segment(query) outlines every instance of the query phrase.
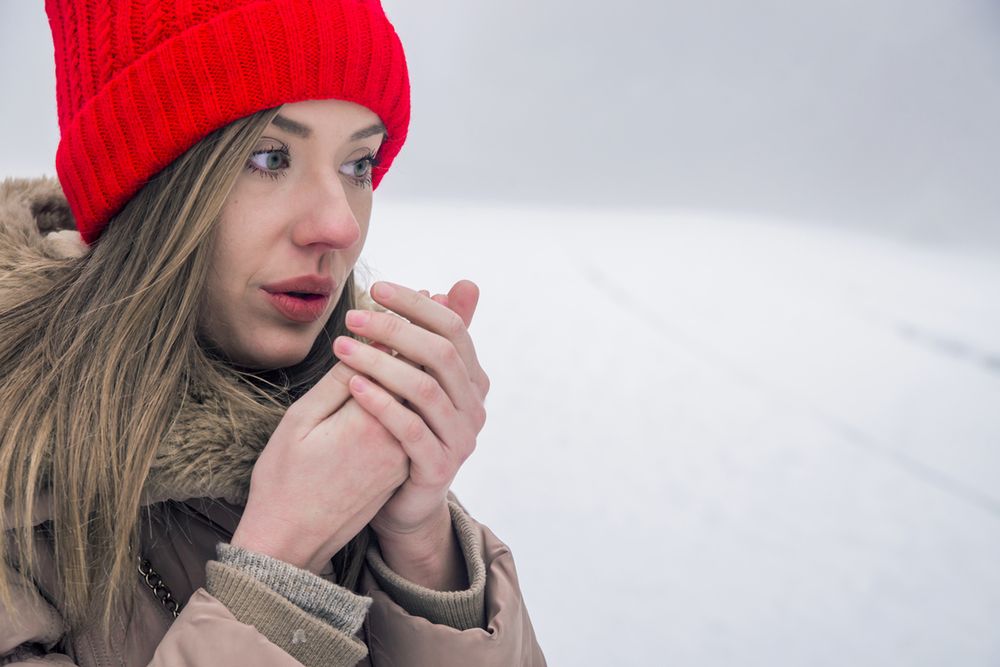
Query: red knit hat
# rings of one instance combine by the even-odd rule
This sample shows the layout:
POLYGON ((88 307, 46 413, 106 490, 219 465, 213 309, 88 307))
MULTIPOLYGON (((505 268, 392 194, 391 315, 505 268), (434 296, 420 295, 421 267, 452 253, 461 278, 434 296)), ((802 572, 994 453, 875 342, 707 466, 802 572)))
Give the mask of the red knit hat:
POLYGON ((388 130, 372 180, 376 187, 406 139, 410 111, 409 80, 401 43, 377 0, 45 0, 54 42, 60 139, 56 157, 57 174, 84 240, 89 244, 96 240, 109 220, 144 183, 211 131, 258 110, 309 99, 341 99, 361 104, 376 113, 388 130))

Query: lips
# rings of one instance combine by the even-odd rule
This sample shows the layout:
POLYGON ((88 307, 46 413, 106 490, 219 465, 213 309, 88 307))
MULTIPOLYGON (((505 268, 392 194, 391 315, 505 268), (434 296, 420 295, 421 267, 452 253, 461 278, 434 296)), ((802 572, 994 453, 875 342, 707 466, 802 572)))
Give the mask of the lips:
POLYGON ((261 286, 271 304, 283 317, 295 322, 306 323, 315 321, 325 312, 335 285, 333 279, 327 276, 305 275, 261 286))

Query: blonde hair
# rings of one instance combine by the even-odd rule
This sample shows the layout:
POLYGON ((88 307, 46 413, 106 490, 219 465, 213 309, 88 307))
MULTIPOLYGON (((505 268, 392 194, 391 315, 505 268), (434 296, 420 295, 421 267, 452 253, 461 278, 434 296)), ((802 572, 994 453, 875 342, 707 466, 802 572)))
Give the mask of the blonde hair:
MULTIPOLYGON (((287 406, 335 363, 329 341, 343 333, 343 313, 354 305, 353 274, 347 282, 340 302, 306 359, 295 367, 267 374, 254 374, 237 369, 216 356, 198 337, 199 309, 212 255, 213 231, 224 202, 256 142, 277 111, 275 107, 240 119, 206 136, 147 183, 113 219, 88 255, 67 261, 56 274, 54 288, 38 293, 26 279, 20 293, 6 298, 0 317, 0 499, 0 526, 10 529, 12 539, 0 540, 0 602, 9 602, 15 584, 1 563, 12 563, 28 579, 37 568, 33 522, 37 497, 47 493, 51 499, 51 533, 59 598, 56 602, 72 630, 98 620, 106 628, 133 591, 143 488, 159 445, 169 431, 190 383, 202 375, 225 390, 220 403, 229 417, 250 410, 276 426, 287 406)), ((342 577, 356 580, 364 533, 334 561, 342 577)), ((49 265, 28 270, 53 271, 49 265)))

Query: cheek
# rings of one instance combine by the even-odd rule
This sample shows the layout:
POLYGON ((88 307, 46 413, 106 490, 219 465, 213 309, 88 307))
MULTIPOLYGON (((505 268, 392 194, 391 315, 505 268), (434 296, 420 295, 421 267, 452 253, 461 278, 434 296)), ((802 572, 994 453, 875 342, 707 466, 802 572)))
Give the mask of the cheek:
POLYGON ((366 197, 356 203, 351 201, 351 211, 354 215, 354 219, 358 221, 358 226, 361 231, 361 235, 355 245, 354 252, 355 259, 361 254, 361 250, 364 246, 365 242, 368 238, 368 229, 372 214, 372 200, 371 191, 369 191, 366 197))
POLYGON ((239 287, 245 268, 248 264, 246 256, 247 250, 244 246, 246 239, 237 233, 240 227, 240 207, 231 205, 224 208, 215 228, 211 261, 207 273, 199 320, 200 329, 217 345, 224 346, 238 324, 234 319, 241 311, 239 300, 243 295, 239 287))
POLYGON ((239 267, 237 260, 239 249, 221 234, 217 236, 206 280, 205 302, 211 304, 214 308, 225 310, 227 305, 233 298, 233 288, 232 284, 235 277, 234 273, 239 267))
POLYGON ((226 341, 230 338, 234 323, 230 322, 230 313, 236 310, 230 306, 232 300, 226 285, 222 279, 222 275, 213 268, 209 270, 199 312, 198 324, 200 332, 214 344, 224 348, 226 341))
POLYGON ((373 192, 370 190, 361 190, 352 186, 345 186, 348 196, 348 202, 355 219, 361 230, 361 237, 362 241, 366 235, 373 207, 373 192))

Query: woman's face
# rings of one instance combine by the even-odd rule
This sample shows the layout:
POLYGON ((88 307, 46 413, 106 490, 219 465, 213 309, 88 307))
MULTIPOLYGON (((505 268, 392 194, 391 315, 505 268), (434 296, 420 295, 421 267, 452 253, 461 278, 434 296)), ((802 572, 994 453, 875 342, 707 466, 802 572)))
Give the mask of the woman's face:
POLYGON ((218 227, 201 324, 204 333, 231 361, 251 368, 268 369, 291 366, 304 359, 339 300, 345 281, 359 256, 367 233, 372 203, 371 173, 385 130, 377 115, 365 107, 339 100, 313 100, 284 105, 256 145, 224 205, 218 227))

